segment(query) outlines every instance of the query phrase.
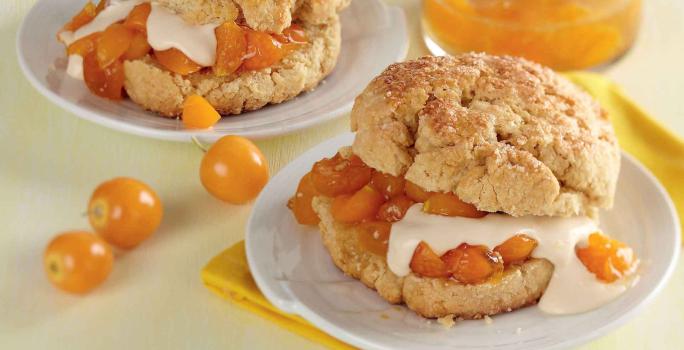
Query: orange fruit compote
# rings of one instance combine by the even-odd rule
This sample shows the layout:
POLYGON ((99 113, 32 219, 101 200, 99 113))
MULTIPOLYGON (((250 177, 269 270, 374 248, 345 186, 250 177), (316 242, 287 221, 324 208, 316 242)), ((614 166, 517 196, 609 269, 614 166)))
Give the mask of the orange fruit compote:
POLYGON ((641 0, 607 0, 601 1, 577 0, 423 0, 423 24, 427 39, 449 54, 471 51, 485 52, 500 55, 505 54, 524 57, 558 70, 582 69, 599 65, 617 58, 631 46, 638 28, 641 9, 641 0))
MULTIPOLYGON (((164 50, 153 50, 147 39, 147 20, 152 10, 150 3, 143 3, 134 7, 124 20, 112 24, 104 30, 79 39, 67 46, 68 55, 80 55, 87 61, 89 66, 84 68, 84 79, 89 89, 98 96, 113 99, 121 99, 124 94, 116 89, 123 89, 123 61, 140 59, 151 53, 150 57, 167 70, 180 75, 187 75, 201 71, 206 68, 218 76, 228 76, 237 72, 263 69, 275 65, 291 52, 307 44, 306 32, 298 25, 294 24, 279 34, 260 32, 241 26, 234 22, 227 22, 218 26, 215 31, 217 41, 216 60, 212 67, 205 67, 195 62, 184 52, 175 48, 164 50), (94 61, 87 56, 96 58, 97 67, 93 65, 94 61)), ((96 5, 89 1, 59 32, 73 32, 89 23, 104 9, 106 1, 102 0, 96 5)))
POLYGON ((608 283, 613 282, 632 273, 635 269, 638 263, 632 249, 624 243, 599 233, 592 233, 588 238, 587 247, 581 247, 576 249, 576 254, 589 271, 596 275, 597 278, 608 283))
MULTIPOLYGON (((392 223, 400 221, 412 205, 425 202, 423 208, 425 212, 449 216, 459 216, 477 218, 487 215, 470 204, 462 201, 453 193, 443 193, 427 191, 400 176, 395 176, 377 171, 366 165, 358 156, 351 154, 347 156, 338 153, 330 158, 325 158, 315 163, 310 172, 303 176, 299 183, 295 194, 288 202, 288 206, 292 211, 298 223, 305 225, 316 225, 321 221, 312 206, 312 199, 317 196, 324 196, 333 199, 330 210, 334 221, 355 227, 361 247, 369 252, 381 255, 386 254, 392 223)), ((495 255, 492 251, 482 257, 495 255)), ((431 275, 441 275, 441 272, 432 272, 431 275)), ((420 266, 422 262, 417 262, 415 266, 420 266)), ((471 257, 477 252, 470 252, 471 257)), ((464 276, 464 280, 472 280, 464 276)))
MULTIPOLYGON (((393 223, 402 220, 409 208, 417 203, 422 203, 422 211, 428 214, 479 219, 489 214, 462 200, 454 193, 433 192, 425 189, 401 176, 386 174, 369 167, 358 156, 351 154, 344 156, 338 152, 333 157, 321 159, 313 165, 311 170, 302 177, 294 195, 287 204, 299 224, 313 226, 319 225, 320 219, 312 205, 313 199, 318 196, 332 198, 330 210, 332 217, 336 222, 354 228, 360 248, 369 253, 386 256, 393 223)), ((538 245, 537 240, 523 233, 512 233, 508 239, 492 248, 482 245, 471 245, 465 242, 457 247, 438 255, 427 242, 420 242, 414 251, 410 266, 412 272, 419 276, 435 278, 449 278, 464 284, 477 284, 500 278, 504 270, 510 266, 523 264, 533 257, 533 253, 538 245)), ((576 248, 577 258, 601 281, 612 282, 627 275, 633 271, 636 264, 632 249, 623 243, 597 233, 589 236, 587 247, 576 248)))

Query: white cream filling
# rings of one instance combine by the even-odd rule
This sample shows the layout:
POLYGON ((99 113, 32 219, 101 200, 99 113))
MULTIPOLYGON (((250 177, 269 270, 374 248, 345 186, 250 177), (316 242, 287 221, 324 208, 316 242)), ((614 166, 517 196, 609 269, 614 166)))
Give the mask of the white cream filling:
POLYGON ((408 211, 403 219, 393 225, 390 237, 387 259, 390 270, 399 276, 405 276, 411 271, 409 265, 416 247, 421 241, 425 241, 436 253, 440 255, 464 242, 475 245, 485 245, 492 249, 514 235, 523 233, 537 240, 538 245, 531 256, 549 260, 554 266, 554 271, 549 284, 538 305, 541 310, 550 314, 570 314, 584 312, 598 307, 614 299, 627 289, 626 283, 603 283, 590 273, 576 256, 575 247, 579 244, 584 244, 590 234, 601 231, 593 221, 585 217, 515 217, 499 214, 490 214, 483 218, 474 219, 459 217, 449 217, 427 214, 422 211, 422 204, 415 204, 408 211))
POLYGON ((160 5, 152 2, 152 10, 148 18, 147 25, 148 42, 152 48, 159 51, 174 48, 180 50, 194 62, 202 66, 213 66, 215 62, 217 40, 214 31, 219 24, 192 25, 185 22, 181 17, 160 5))
POLYGON ((84 80, 83 69, 83 57, 79 55, 69 55, 67 67, 66 71, 68 75, 75 79, 84 80))
MULTIPOLYGON (((178 15, 156 3, 152 2, 150 14, 147 21, 147 29, 148 41, 151 47, 156 50, 178 49, 196 63, 203 66, 213 66, 215 62, 216 50, 216 38, 214 30, 219 24, 192 25, 187 23, 178 15)), ((93 33, 103 31, 112 24, 124 20, 134 7, 145 1, 139 0, 117 0, 113 1, 89 23, 73 32, 67 31, 59 34, 59 39, 67 46, 80 39, 93 33)), ((67 74, 76 79, 82 79, 82 71, 75 68, 76 64, 82 63, 82 58, 76 55, 69 55, 67 74)))

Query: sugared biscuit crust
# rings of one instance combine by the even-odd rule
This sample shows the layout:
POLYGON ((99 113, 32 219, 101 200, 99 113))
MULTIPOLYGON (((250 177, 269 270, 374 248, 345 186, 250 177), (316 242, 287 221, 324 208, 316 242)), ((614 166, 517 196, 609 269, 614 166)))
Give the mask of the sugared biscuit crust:
POLYGON ((305 23, 316 24, 326 23, 345 7, 349 4, 351 0, 156 0, 162 5, 181 15, 187 22, 195 24, 204 24, 214 22, 239 21, 255 30, 277 33, 290 26, 294 19, 305 23))
POLYGON ((351 116, 352 130, 357 132, 352 150, 371 167, 396 176, 401 175, 430 191, 453 191, 463 200, 489 212, 501 211, 514 216, 531 215, 569 216, 574 215, 594 215, 598 208, 612 207, 621 154, 605 111, 587 94, 551 70, 520 58, 471 53, 454 57, 425 57, 412 61, 393 64, 371 82, 362 94, 357 97, 351 116))

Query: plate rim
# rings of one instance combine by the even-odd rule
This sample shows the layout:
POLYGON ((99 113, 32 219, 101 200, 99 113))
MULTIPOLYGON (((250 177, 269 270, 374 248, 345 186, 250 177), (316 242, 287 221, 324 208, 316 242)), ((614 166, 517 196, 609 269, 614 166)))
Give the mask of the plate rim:
MULTIPOLYGON (((254 246, 254 218, 258 208, 262 207, 267 200, 267 194, 271 186, 277 186, 270 180, 255 202, 245 227, 245 251, 250 271, 259 289, 263 293, 267 300, 284 312, 297 315, 302 317, 327 334, 337 339, 352 345, 363 348, 376 348, 377 344, 371 343, 364 338, 355 336, 344 329, 324 319, 285 290, 278 290, 274 289, 268 277, 256 268, 258 259, 254 246)), ((639 298, 635 306, 627 310, 614 320, 580 336, 572 339, 566 339, 546 349, 562 349, 586 343, 610 332, 623 325, 642 311, 653 299, 657 297, 670 280, 680 258, 681 244, 681 230, 680 221, 671 198, 663 186, 653 174, 640 162, 634 157, 621 149, 621 157, 634 166, 636 170, 646 176, 665 203, 674 227, 672 231, 674 242, 668 252, 670 256, 667 267, 661 273, 661 277, 656 284, 649 289, 648 293, 639 298)), ((350 132, 344 132, 312 147, 281 169, 273 178, 277 177, 287 168, 300 159, 319 153, 321 149, 337 145, 343 146, 355 135, 350 132)))
MULTIPOLYGON (((47 88, 29 67, 25 52, 22 48, 22 38, 27 36, 28 27, 27 18, 31 17, 43 3, 51 0, 37 0, 23 17, 15 36, 15 47, 16 57, 21 71, 32 87, 40 94, 56 105, 79 118, 104 127, 125 133, 148 138, 179 142, 192 142, 194 136, 204 141, 214 141, 230 133, 220 133, 211 130, 164 130, 132 124, 105 116, 89 110, 76 103, 69 101, 47 88)), ((351 111, 354 100, 352 99, 344 104, 328 110, 319 116, 283 126, 270 126, 262 130, 250 130, 231 133, 253 139, 263 139, 290 134, 338 118, 351 111)), ((399 35, 404 37, 402 46, 398 49, 395 61, 402 61, 408 54, 409 44, 408 29, 405 15, 401 7, 389 5, 379 0, 369 0, 374 2, 394 21, 399 21, 401 29, 399 35)), ((296 97, 283 103, 291 103, 296 101, 296 97)), ((326 77, 320 83, 324 83, 326 77)))

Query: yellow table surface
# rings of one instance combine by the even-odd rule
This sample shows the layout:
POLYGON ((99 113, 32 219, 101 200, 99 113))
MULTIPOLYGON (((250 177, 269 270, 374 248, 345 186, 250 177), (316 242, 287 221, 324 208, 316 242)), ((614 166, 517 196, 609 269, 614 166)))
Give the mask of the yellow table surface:
MULTIPOLYGON (((243 237, 243 229, 251 206, 232 206, 212 199, 201 186, 197 174, 202 153, 193 145, 147 139, 113 131, 82 120, 52 104, 33 89, 19 71, 14 48, 17 27, 34 0, 1 0, 0 6, 0 197, 0 349, 72 349, 221 348, 286 348, 311 349, 322 348, 212 295, 201 283, 198 272, 210 258, 243 237), (91 191, 102 181, 120 175, 131 176, 147 182, 157 190, 165 205, 165 219, 158 233, 134 251, 118 256, 112 275, 100 288, 86 297, 74 297, 54 290, 45 279, 41 263, 42 250, 53 235, 66 229, 88 229, 87 219, 82 216, 91 191)), ((620 61, 604 72, 624 87, 625 91, 654 116, 680 135, 684 135, 684 2, 669 0, 646 0, 643 27, 635 47, 620 61)), ((581 349, 671 349, 684 347, 684 260, 681 260, 672 280, 659 297, 630 323, 581 349)), ((290 135, 257 142, 268 158, 274 173, 306 149, 348 128, 348 117, 343 116, 335 121, 290 135)), ((419 28, 419 0, 389 1, 405 8, 412 36, 409 58, 426 54, 419 28)))

